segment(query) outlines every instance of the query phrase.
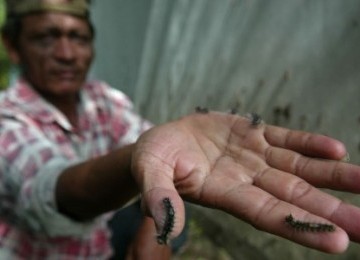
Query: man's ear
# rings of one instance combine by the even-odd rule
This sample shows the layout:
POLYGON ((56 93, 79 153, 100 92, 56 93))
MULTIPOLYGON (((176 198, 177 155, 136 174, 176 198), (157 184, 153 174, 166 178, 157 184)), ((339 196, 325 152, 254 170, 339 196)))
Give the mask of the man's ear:
POLYGON ((20 58, 18 50, 11 40, 3 34, 1 35, 2 43, 3 43, 6 50, 9 58, 11 62, 18 65, 20 62, 20 58))

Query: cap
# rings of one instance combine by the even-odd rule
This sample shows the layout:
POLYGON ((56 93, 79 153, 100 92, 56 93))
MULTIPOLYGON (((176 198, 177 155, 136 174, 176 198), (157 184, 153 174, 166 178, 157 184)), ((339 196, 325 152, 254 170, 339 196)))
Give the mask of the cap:
POLYGON ((89 12, 89 5, 90 5, 88 0, 6 0, 7 7, 7 11, 8 15, 22 15, 31 13, 36 12, 47 11, 51 11, 67 13, 83 17, 87 17, 89 12))

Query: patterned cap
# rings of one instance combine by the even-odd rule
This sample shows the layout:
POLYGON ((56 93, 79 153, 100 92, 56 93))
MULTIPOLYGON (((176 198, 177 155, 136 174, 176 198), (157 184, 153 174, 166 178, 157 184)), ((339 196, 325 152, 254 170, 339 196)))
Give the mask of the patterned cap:
POLYGON ((7 7, 7 11, 8 15, 22 15, 42 11, 50 11, 67 13, 83 17, 87 17, 89 12, 89 5, 90 5, 88 0, 6 0, 7 7))

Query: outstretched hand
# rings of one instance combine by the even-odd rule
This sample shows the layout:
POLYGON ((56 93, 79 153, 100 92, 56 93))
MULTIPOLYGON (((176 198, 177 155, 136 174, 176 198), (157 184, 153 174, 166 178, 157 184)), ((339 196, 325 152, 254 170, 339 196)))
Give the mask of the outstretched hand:
POLYGON ((347 154, 343 144, 329 137, 267 125, 245 117, 217 112, 192 114, 176 121, 153 128, 141 136, 136 145, 132 159, 133 174, 141 188, 144 207, 148 214, 154 218, 159 234, 164 233, 164 224, 174 237, 182 230, 184 222, 184 207, 182 199, 209 207, 220 209, 248 222, 256 228, 288 239, 306 246, 331 253, 340 253, 348 247, 349 238, 360 243, 360 209, 318 189, 327 188, 359 193, 360 189, 360 167, 339 161, 347 154), (292 226, 284 220, 291 214, 297 220, 304 222, 329 224, 335 227, 334 231, 311 232, 299 231, 297 225, 292 226), (162 201, 168 197, 175 212, 174 225, 166 223, 166 211, 162 201))

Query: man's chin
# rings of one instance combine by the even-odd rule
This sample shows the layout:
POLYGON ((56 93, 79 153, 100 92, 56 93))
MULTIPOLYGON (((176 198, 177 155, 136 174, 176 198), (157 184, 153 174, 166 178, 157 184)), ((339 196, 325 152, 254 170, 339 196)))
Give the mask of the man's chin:
POLYGON ((49 93, 50 91, 52 96, 65 97, 76 95, 78 94, 81 88, 81 84, 69 83, 68 82, 64 83, 62 82, 61 84, 57 84, 50 88, 49 91, 49 93))

